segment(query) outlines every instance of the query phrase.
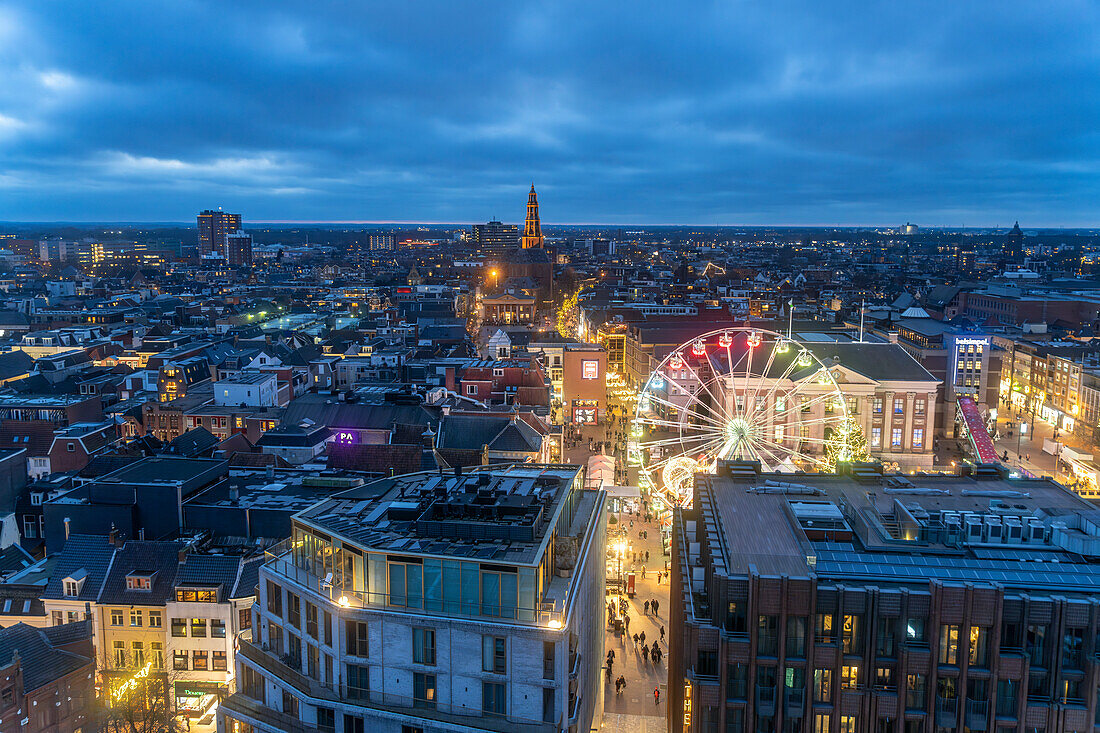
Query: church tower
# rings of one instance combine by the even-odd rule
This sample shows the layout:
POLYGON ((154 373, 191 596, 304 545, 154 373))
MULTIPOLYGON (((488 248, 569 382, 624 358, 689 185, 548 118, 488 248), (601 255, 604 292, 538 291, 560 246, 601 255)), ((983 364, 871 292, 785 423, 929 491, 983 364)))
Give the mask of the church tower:
POLYGON ((543 244, 536 191, 532 183, 528 201, 525 228, 521 243, 522 249, 537 248, 541 248, 543 244))

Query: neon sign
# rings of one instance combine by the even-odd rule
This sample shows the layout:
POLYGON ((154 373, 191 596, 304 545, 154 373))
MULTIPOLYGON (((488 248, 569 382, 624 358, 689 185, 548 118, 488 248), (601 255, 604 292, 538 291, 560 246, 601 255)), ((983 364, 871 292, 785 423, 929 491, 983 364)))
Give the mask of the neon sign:
POLYGON ((138 686, 141 681, 147 678, 152 667, 152 662, 147 662, 143 668, 137 672, 111 693, 114 700, 119 700, 131 690, 138 686))
POLYGON ((598 379, 598 371, 599 361, 582 361, 582 379, 598 379))
POLYGON ((355 433, 350 431, 337 431, 335 434, 335 441, 340 444, 347 445, 353 444, 357 442, 355 433))

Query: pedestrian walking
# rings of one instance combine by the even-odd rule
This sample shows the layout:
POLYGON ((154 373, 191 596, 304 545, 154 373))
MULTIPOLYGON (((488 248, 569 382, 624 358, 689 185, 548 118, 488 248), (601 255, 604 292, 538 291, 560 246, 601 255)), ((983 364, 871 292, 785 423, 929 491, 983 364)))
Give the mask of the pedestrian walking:
POLYGON ((629 627, 630 619, 629 615, 624 614, 623 618, 624 626, 627 632, 629 632, 629 627))
POLYGON ((606 679, 608 684, 611 684, 612 672, 610 665, 608 665, 606 669, 606 679))
POLYGON ((646 638, 644 630, 639 634, 639 638, 643 646, 645 645, 646 638))
POLYGON ((646 575, 646 567, 644 564, 641 569, 641 575, 642 579, 645 579, 646 575))
POLYGON ((614 660, 616 655, 614 649, 610 649, 609 651, 608 649, 608 656, 613 662, 614 660))
POLYGON ((660 699, 660 691, 659 686, 656 686, 654 690, 654 695, 655 705, 659 705, 660 699))
POLYGON ((648 563, 650 554, 648 550, 645 551, 645 552, 645 558, 648 563))
POLYGON ((659 615, 658 606, 659 608, 659 603, 655 598, 651 604, 653 608, 653 613, 655 616, 659 615))
POLYGON ((648 663, 649 659, 649 648, 643 644, 642 649, 642 655, 644 663, 648 663))
POLYGON ((662 625, 660 628, 660 639, 663 643, 664 642, 665 636, 665 627, 662 625))
POLYGON ((644 614, 647 615, 649 614, 650 605, 650 601, 646 600, 644 604, 644 614))
POLYGON ((639 637, 637 633, 635 633, 632 638, 633 640, 634 645, 637 646, 639 639, 639 637))
POLYGON ((620 676, 619 679, 620 684, 621 682, 621 687, 623 691, 625 691, 626 681, 624 676, 620 676))

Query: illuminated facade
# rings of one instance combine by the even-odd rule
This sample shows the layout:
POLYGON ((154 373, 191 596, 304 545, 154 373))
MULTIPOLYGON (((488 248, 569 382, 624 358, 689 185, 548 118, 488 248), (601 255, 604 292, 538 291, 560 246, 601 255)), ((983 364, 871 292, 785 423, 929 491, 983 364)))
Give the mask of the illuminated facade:
POLYGON ((537 197, 534 186, 532 184, 529 194, 524 232, 521 242, 522 249, 539 248, 543 246, 544 240, 541 229, 537 197))
POLYGON ((200 257, 211 256, 224 257, 225 238, 227 233, 241 229, 242 223, 241 215, 220 211, 206 210, 198 214, 197 219, 200 257))

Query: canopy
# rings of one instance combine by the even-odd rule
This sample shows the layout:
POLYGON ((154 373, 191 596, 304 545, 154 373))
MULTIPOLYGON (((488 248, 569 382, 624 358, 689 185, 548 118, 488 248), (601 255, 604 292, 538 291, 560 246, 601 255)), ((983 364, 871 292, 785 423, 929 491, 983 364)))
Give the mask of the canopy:
POLYGON ((618 498, 622 499, 631 498, 640 498, 641 496, 639 488, 634 486, 627 486, 605 485, 603 487, 607 494, 608 498, 618 498))

